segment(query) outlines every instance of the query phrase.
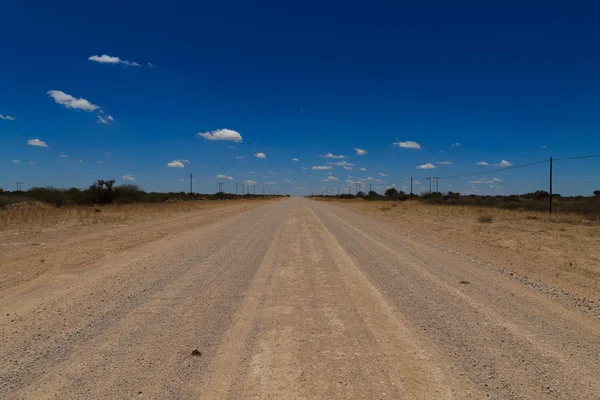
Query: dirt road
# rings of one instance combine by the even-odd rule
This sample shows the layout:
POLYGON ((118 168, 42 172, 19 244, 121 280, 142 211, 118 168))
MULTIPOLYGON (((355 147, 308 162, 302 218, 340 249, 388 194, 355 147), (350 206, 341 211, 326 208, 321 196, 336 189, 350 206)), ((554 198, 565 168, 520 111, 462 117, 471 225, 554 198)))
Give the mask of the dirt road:
MULTIPOLYGON (((290 199, 196 221, 189 218, 171 233, 76 264, 69 263, 69 253, 79 254, 75 244, 47 257, 59 263, 35 276, 16 269, 18 259, 0 257, 0 272, 10 275, 0 293, 0 398, 15 399, 192 399, 348 399, 457 399, 480 398, 511 399, 599 399, 600 391, 600 321, 490 269, 471 257, 404 235, 396 229, 332 205, 301 199, 290 199)), ((135 230, 110 233, 111 243, 128 239, 135 230)), ((41 256, 37 252, 29 257, 30 264, 41 256)), ((151 235, 150 227, 135 232, 151 235)))

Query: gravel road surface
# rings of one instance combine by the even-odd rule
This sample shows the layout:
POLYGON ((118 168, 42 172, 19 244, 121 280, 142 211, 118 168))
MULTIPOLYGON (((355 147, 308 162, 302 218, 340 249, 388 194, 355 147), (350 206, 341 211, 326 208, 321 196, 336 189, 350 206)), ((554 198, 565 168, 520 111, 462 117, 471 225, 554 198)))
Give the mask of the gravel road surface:
MULTIPOLYGON (((76 244, 52 256, 63 263, 35 277, 27 273, 27 264, 21 263, 22 275, 9 268, 12 284, 0 289, 0 399, 484 399, 600 399, 600 321, 499 273, 472 257, 402 234, 402 227, 383 224, 335 206, 301 198, 265 204, 194 223, 193 217, 168 227, 170 235, 155 235, 145 242, 72 265, 67 262, 70 254, 79 254, 76 244)), ((133 232, 111 233, 111 242, 125 241, 133 232)), ((152 235, 151 226, 136 233, 152 235)))

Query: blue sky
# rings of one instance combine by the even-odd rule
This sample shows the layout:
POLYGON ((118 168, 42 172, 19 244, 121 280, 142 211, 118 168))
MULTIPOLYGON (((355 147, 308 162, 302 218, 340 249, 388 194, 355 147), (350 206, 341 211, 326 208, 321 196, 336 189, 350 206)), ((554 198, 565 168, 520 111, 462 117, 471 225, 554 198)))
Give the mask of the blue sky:
MULTIPOLYGON (((405 178, 444 177, 482 173, 478 176, 441 180, 439 190, 486 194, 517 193, 547 188, 547 163, 513 170, 509 167, 547 159, 600 153, 600 35, 598 6, 591 2, 360 2, 177 2, 78 2, 6 1, 0 9, 0 37, 4 38, 0 59, 0 187, 12 190, 18 180, 24 186, 88 187, 95 179, 115 179, 121 183, 135 183, 147 190, 187 191, 189 173, 194 174, 195 190, 213 193, 221 181, 226 191, 235 191, 235 182, 255 181, 257 188, 298 195, 343 187, 358 181, 382 191, 394 184, 401 189, 405 178), (326 158, 327 153, 346 158, 326 158)), ((589 194, 600 187, 600 158, 557 162, 555 191, 565 194, 589 194)), ((428 189, 425 179, 418 179, 415 193, 428 189)))

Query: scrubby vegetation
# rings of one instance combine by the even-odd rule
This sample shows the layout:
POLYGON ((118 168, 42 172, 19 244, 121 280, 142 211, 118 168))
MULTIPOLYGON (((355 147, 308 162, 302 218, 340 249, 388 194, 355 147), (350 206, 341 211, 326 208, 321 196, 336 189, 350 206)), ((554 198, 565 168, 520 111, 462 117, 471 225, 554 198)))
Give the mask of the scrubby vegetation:
MULTIPOLYGON (((550 194, 542 190, 519 195, 496 196, 461 195, 455 192, 442 193, 438 192, 414 194, 412 199, 427 204, 487 207, 505 209, 527 211, 545 212, 549 211, 550 194)), ((559 194, 552 195, 552 208, 555 213, 576 213, 585 215, 593 220, 600 220, 600 190, 595 190, 592 196, 582 196, 564 197, 559 194)), ((345 194, 337 196, 312 196, 316 198, 364 199, 368 200, 406 201, 410 199, 411 195, 391 187, 382 195, 372 191, 367 194, 360 192, 356 195, 345 194)))
MULTIPOLYGON (((115 180, 99 180, 86 189, 72 188, 66 189, 51 187, 34 187, 26 191, 4 191, 0 188, 0 209, 15 203, 30 201, 38 201, 56 206, 85 205, 123 204, 140 203, 156 203, 191 200, 218 200, 242 198, 251 198, 268 197, 259 195, 249 195, 238 196, 221 192, 214 194, 190 194, 183 192, 147 192, 135 184, 124 184, 115 186, 115 180)), ((273 198, 282 196, 269 196, 273 198)))

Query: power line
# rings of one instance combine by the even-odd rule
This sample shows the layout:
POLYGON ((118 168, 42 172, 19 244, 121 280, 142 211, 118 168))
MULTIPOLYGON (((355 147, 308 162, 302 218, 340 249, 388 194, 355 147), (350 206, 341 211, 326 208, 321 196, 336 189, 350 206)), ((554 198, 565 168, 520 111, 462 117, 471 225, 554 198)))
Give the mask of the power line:
POLYGON ((555 158, 552 160, 557 161, 567 160, 580 159, 599 158, 600 156, 600 155, 588 155, 586 156, 580 156, 564 158, 555 158))

